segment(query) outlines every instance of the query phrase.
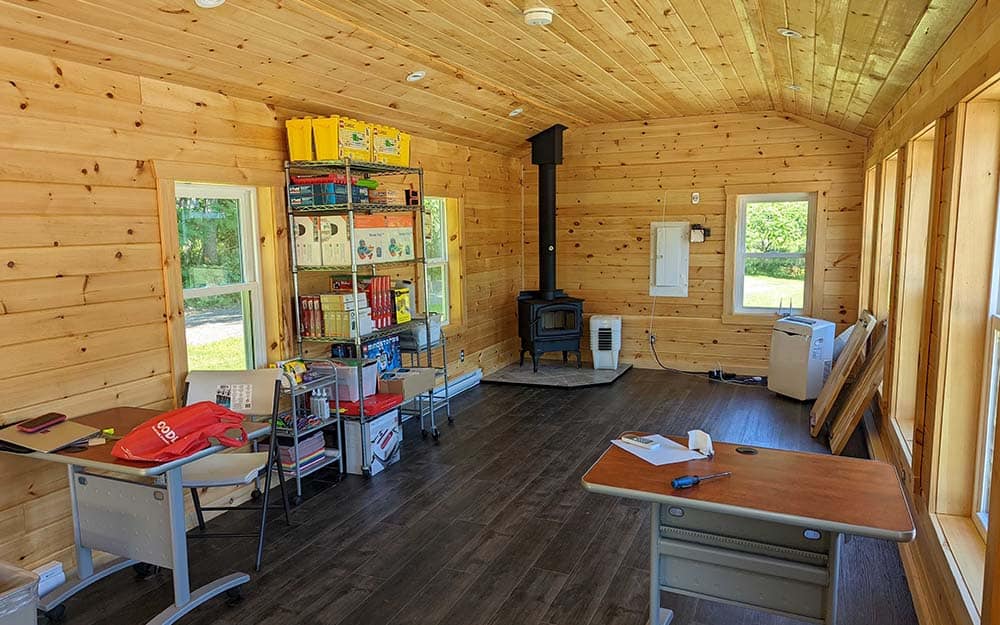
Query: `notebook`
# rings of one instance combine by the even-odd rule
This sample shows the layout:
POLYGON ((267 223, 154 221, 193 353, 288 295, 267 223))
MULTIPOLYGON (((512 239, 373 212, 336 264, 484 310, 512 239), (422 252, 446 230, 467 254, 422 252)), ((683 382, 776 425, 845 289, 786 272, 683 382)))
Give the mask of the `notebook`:
POLYGON ((67 420, 40 432, 30 433, 22 432, 14 425, 0 429, 0 441, 39 452, 54 452, 79 442, 94 437, 100 429, 67 420))

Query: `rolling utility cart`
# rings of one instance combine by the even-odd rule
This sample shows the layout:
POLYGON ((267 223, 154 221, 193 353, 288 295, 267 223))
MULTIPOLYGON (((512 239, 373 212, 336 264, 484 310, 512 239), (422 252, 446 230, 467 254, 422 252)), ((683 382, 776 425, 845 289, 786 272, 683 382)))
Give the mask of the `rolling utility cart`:
POLYGON ((275 425, 277 436, 281 439, 280 446, 285 447, 290 440, 294 467, 285 469, 295 478, 296 493, 290 500, 295 506, 302 502, 302 479, 337 462, 340 476, 344 474, 340 406, 337 391, 337 369, 332 360, 318 359, 301 359, 305 365, 315 367, 309 370, 315 372, 320 366, 323 373, 307 381, 296 383, 291 375, 286 372, 283 393, 289 400, 288 412, 282 410, 283 423, 275 425), (307 460, 300 456, 300 442, 319 432, 329 428, 336 432, 337 448, 327 448, 324 443, 322 454, 307 460), (315 402, 309 401, 316 396, 329 398, 332 394, 334 404, 332 409, 327 402, 327 409, 320 415, 315 402))
MULTIPOLYGON (((351 345, 354 349, 359 389, 363 389, 363 346, 368 342, 417 329, 425 333, 427 362, 431 363, 430 346, 430 326, 425 312, 428 300, 424 248, 424 178, 422 168, 355 161, 346 158, 338 160, 286 162, 285 167, 293 291, 295 302, 296 337, 300 355, 306 356, 306 344, 351 345), (415 316, 409 321, 364 328, 359 295, 365 294, 358 280, 391 275, 390 270, 412 269, 414 279, 422 281, 415 316), (350 275, 353 318, 348 321, 348 331, 337 335, 315 334, 316 326, 304 327, 301 284, 304 275, 318 273, 350 275), (392 237, 380 244, 360 237, 358 220, 379 215, 412 215, 412 245, 410 249, 392 237), (395 200, 400 203, 369 202, 367 179, 400 177, 411 185, 413 177, 417 178, 418 188, 395 200), (319 254, 299 254, 314 249, 301 244, 313 234, 320 243, 319 254), (309 177, 318 182, 293 184, 292 175, 309 177)), ((370 442, 362 436, 363 475, 370 476, 370 442)), ((362 400, 358 420, 362 430, 369 418, 362 400)), ((432 434, 436 440, 440 432, 432 426, 432 434)), ((350 307, 345 307, 348 315, 352 314, 350 307)))
POLYGON ((424 347, 420 346, 419 342, 401 346, 401 352, 408 356, 409 366, 434 368, 436 372, 436 378, 443 381, 444 393, 443 397, 439 396, 434 388, 427 392, 419 395, 409 402, 413 407, 405 405, 400 409, 405 421, 407 417, 419 416, 421 421, 421 432, 425 435, 424 421, 426 416, 430 418, 431 433, 434 438, 438 437, 439 433, 436 423, 436 411, 444 408, 449 424, 453 424, 454 420, 451 412, 446 340, 445 334, 441 330, 439 340, 429 343, 424 347), (440 349, 441 357, 441 366, 434 366, 432 354, 435 349, 440 349), (423 353, 427 354, 426 365, 422 357, 423 353))

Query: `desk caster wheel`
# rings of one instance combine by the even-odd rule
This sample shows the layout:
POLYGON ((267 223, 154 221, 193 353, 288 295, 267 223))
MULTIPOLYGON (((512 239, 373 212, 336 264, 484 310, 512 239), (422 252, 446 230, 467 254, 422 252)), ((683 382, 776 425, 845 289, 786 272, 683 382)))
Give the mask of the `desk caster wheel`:
POLYGON ((362 470, 362 474, 364 478, 371 478, 372 476, 371 469, 369 468, 363 468, 362 470))
POLYGON ((450 416, 448 418, 448 422, 449 426, 453 426, 454 424, 454 418, 450 416))
POLYGON ((232 607, 243 601, 242 587, 238 586, 225 590, 226 598, 226 603, 228 606, 232 607))
POLYGON ((262 492, 258 489, 254 488, 251 493, 250 497, 252 501, 256 501, 260 499, 262 495, 262 492))
POLYGON ((440 434, 439 430, 436 427, 432 429, 431 435, 434 441, 438 441, 440 434))
POLYGON ((421 428, 420 433, 422 438, 426 438, 428 433, 426 430, 422 429, 421 428))
POLYGON ((140 563, 133 564, 132 568, 136 575, 136 580, 144 580, 150 578, 158 571, 159 567, 146 563, 140 563))
POLYGON ((291 506, 295 507, 299 506, 302 502, 303 500, 301 495, 293 495, 289 500, 291 506))
POLYGON ((48 621, 48 622, 54 624, 66 622, 66 606, 61 604, 47 611, 43 611, 42 614, 48 621))

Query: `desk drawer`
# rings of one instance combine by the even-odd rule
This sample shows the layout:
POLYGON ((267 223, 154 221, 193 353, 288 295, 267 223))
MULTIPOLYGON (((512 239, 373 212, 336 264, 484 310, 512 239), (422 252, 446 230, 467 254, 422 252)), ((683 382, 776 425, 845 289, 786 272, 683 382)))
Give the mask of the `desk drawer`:
POLYGON ((828 532, 811 530, 807 528, 719 513, 704 511, 681 506, 662 505, 660 517, 661 535, 666 537, 664 530, 670 527, 690 530, 740 539, 745 539, 805 551, 824 554, 829 553, 831 536, 828 532), (811 538, 806 536, 807 530, 811 538))
POLYGON ((658 544, 660 555, 660 585, 665 590, 736 603, 814 620, 820 620, 824 617, 830 579, 826 566, 816 566, 750 553, 740 552, 687 541, 668 539, 661 539, 658 544))

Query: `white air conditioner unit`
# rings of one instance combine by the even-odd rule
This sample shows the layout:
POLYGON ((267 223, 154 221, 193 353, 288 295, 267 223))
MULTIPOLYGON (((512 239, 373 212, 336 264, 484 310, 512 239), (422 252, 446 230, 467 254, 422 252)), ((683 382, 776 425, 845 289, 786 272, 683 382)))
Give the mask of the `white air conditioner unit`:
POLYGON ((617 369, 621 347, 622 323, 622 316, 612 315, 593 315, 590 319, 590 341, 593 358, 594 369, 617 369))

